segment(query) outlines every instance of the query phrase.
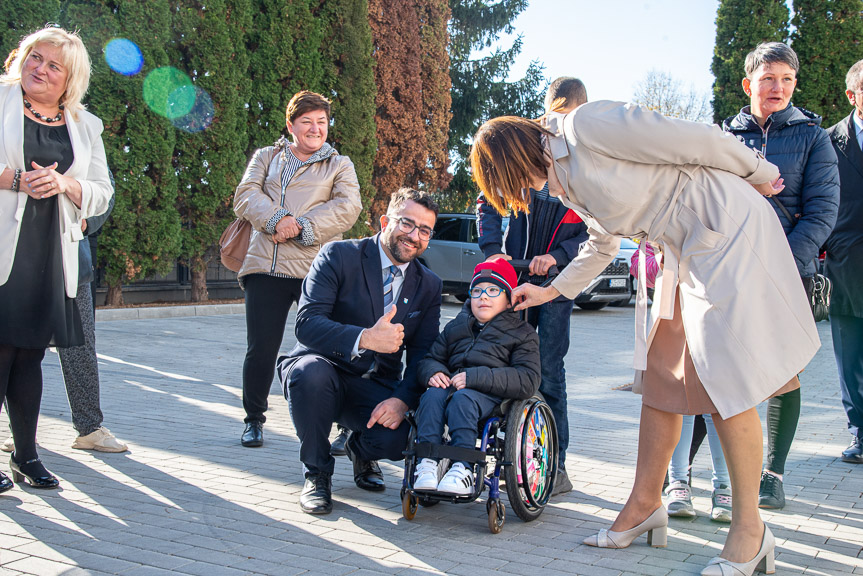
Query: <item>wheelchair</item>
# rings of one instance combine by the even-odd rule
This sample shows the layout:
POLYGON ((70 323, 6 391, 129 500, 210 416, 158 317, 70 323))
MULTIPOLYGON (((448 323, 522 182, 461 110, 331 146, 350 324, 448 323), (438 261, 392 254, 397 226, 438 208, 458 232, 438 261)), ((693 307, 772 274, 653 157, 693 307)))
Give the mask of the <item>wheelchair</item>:
POLYGON ((557 430, 552 412, 539 393, 526 400, 505 400, 479 429, 479 448, 472 449, 416 442, 417 428, 413 412, 407 414, 410 429, 405 457, 405 467, 401 496, 403 517, 413 521, 419 506, 429 507, 441 502, 466 503, 476 501, 487 487, 489 492, 486 504, 489 530, 494 534, 500 533, 505 522, 506 507, 501 500, 501 473, 510 505, 520 519, 529 523, 540 516, 552 492, 558 465, 558 447, 557 430), (416 491, 412 488, 416 467, 421 458, 445 459, 468 462, 472 467, 475 478, 473 494, 461 496, 434 491, 416 491), (494 459, 493 469, 488 473, 489 457, 494 459))

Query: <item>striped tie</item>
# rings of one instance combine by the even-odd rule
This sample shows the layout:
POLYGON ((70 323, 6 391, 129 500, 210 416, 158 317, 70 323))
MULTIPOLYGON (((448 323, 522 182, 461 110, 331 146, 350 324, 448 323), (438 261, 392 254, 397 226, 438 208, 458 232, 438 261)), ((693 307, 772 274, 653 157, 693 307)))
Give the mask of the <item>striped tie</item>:
POLYGON ((384 313, 388 313, 393 305, 393 283, 395 276, 400 274, 400 270, 396 265, 391 265, 386 270, 386 274, 383 285, 384 293, 384 313))

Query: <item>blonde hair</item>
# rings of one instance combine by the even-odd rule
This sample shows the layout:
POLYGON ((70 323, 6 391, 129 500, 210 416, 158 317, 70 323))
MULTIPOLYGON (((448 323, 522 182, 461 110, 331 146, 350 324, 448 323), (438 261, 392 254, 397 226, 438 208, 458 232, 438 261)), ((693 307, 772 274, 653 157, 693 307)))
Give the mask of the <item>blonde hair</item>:
POLYGON ((65 91, 60 100, 67 112, 77 119, 77 112, 84 109, 82 100, 88 89, 91 71, 91 65, 88 53, 81 39, 77 33, 71 33, 59 27, 46 27, 23 38, 19 46, 10 53, 5 62, 6 73, 0 76, 0 83, 9 85, 20 84, 24 63, 37 44, 47 44, 61 49, 62 64, 67 69, 67 79, 65 91))
POLYGON ((470 160, 473 179, 484 194, 485 200, 501 214, 506 215, 510 210, 527 213, 530 200, 529 192, 532 180, 539 174, 546 174, 549 165, 544 152, 543 136, 552 136, 550 132, 534 121, 514 116, 505 116, 490 120, 483 124, 475 135, 470 155, 470 160))

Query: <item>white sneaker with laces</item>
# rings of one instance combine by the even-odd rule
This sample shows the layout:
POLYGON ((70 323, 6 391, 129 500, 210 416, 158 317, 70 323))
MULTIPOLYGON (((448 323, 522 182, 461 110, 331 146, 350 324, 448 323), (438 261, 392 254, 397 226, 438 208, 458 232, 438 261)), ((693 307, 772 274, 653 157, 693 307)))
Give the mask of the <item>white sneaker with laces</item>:
POLYGON ((444 493, 465 496, 473 493, 474 485, 474 479, 472 471, 460 462, 456 462, 444 476, 438 485, 437 490, 444 493))
POLYGON ((713 491, 712 500, 711 520, 718 522, 730 523, 732 520, 732 491, 723 484, 720 487, 713 491))
POLYGON ((666 488, 665 493, 667 497, 666 504, 666 509, 669 516, 675 517, 694 518, 696 514, 691 498, 691 490, 689 485, 685 482, 673 482, 666 488))
POLYGON ((10 453, 14 452, 14 438, 10 435, 5 441, 0 448, 3 452, 10 453))
POLYGON ((438 473, 438 462, 433 459, 427 458, 422 458, 416 468, 415 479, 413 485, 413 490, 424 491, 432 491, 436 490, 439 482, 438 473))
POLYGON ((127 445, 119 440, 105 427, 101 427, 89 434, 84 436, 78 436, 72 444, 72 449, 87 450, 93 450, 101 452, 118 453, 128 451, 127 445))

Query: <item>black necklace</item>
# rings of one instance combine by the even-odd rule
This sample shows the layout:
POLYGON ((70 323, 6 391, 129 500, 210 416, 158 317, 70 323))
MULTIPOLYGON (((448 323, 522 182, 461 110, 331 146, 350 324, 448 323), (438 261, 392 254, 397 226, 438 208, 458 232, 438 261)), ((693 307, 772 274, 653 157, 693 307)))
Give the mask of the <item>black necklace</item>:
POLYGON ((48 123, 59 122, 62 118, 64 107, 63 103, 58 105, 59 111, 55 117, 51 118, 44 116, 33 109, 31 104, 24 95, 23 101, 25 108, 27 108, 34 117, 41 121, 48 123))

